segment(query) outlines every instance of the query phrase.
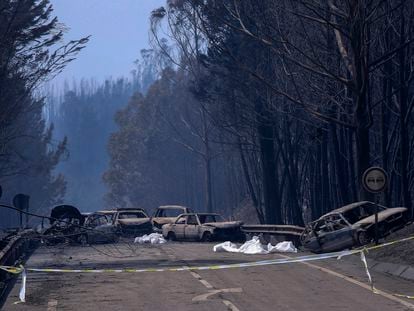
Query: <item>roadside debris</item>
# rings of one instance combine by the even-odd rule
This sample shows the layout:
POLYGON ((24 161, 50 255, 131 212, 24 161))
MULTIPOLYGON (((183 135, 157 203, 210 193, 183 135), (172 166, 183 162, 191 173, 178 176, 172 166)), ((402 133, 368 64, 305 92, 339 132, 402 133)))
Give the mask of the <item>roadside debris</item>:
POLYGON ((229 241, 215 245, 213 248, 213 252, 229 252, 233 253, 254 254, 267 254, 280 252, 287 253, 296 253, 297 249, 292 242, 288 241, 281 242, 273 246, 270 242, 266 245, 261 244, 260 240, 258 236, 254 236, 253 238, 245 243, 239 247, 235 244, 229 241))
POLYGON ((83 226, 85 219, 76 207, 69 205, 60 205, 53 208, 51 212, 50 221, 50 227, 44 230, 43 234, 45 238, 46 243, 52 245, 60 243, 69 242, 77 242, 81 234, 81 226, 83 226))
POLYGON ((163 244, 167 242, 163 237, 162 234, 157 233, 153 233, 151 234, 145 235, 141 237, 136 237, 134 241, 134 243, 145 244, 145 243, 156 244, 163 244))

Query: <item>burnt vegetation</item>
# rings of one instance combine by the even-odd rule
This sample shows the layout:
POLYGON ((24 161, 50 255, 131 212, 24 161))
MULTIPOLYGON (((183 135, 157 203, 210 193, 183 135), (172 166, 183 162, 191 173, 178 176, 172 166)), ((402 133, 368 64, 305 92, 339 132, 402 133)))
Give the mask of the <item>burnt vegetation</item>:
POLYGON ((381 166, 389 173, 389 185, 380 202, 387 207, 406 206, 413 219, 414 171, 414 98, 413 69, 414 2, 406 0, 341 1, 337 0, 252 0, 236 1, 194 0, 166 1, 165 6, 154 10, 150 19, 151 49, 143 50, 132 77, 100 83, 84 81, 65 89, 54 105, 48 106, 47 114, 55 126, 59 140, 52 145, 52 128, 46 127, 42 114, 43 99, 35 97, 33 91, 39 83, 59 72, 86 43, 87 38, 68 43, 51 52, 50 47, 63 37, 56 19, 50 17, 51 11, 46 1, 1 1, 1 45, 0 100, 3 149, 0 160, 0 177, 18 176, 33 168, 29 163, 43 163, 40 184, 47 184, 49 202, 58 201, 64 196, 65 180, 52 174, 67 146, 70 159, 57 168, 70 180, 69 195, 84 210, 121 207, 141 207, 153 209, 160 205, 181 204, 199 211, 217 212, 252 223, 303 224, 335 208, 356 201, 374 199, 361 186, 362 175, 369 166, 381 166), (14 12, 20 12, 24 18, 13 19, 14 12))
MULTIPOLYGON (((15 193, 22 192, 29 193, 32 198, 32 203, 36 211, 63 200, 66 185, 63 175, 54 174, 53 170, 65 153, 66 145, 66 138, 59 141, 53 140, 53 125, 47 125, 42 112, 45 100, 38 92, 40 85, 60 72, 68 64, 87 43, 88 37, 62 44, 63 32, 57 18, 53 16, 51 6, 48 1, 24 0, 17 1, 5 0, 0 2, 0 181, 5 190, 5 199, 10 200, 15 193)), ((17 226, 15 213, 2 210, 0 220, 2 226, 17 226)))
POLYGON ((119 202, 125 197, 135 204, 167 200, 176 200, 194 206, 191 196, 196 194, 200 207, 237 215, 242 210, 247 221, 254 222, 256 217, 261 223, 289 223, 302 224, 344 204, 372 198, 361 186, 362 173, 370 166, 377 165, 387 170, 390 178, 389 187, 381 199, 386 206, 406 206, 413 216, 412 201, 414 187, 413 84, 413 41, 414 4, 409 1, 319 1, 315 0, 275 1, 167 1, 165 7, 154 10, 151 19, 152 43, 171 62, 146 96, 135 96, 126 108, 116 116, 120 130, 112 136, 110 144, 111 166, 105 177, 110 189, 109 197, 119 202), (169 41, 169 49, 165 49, 165 39, 169 41), (254 215, 245 212, 249 209, 255 211, 254 215))

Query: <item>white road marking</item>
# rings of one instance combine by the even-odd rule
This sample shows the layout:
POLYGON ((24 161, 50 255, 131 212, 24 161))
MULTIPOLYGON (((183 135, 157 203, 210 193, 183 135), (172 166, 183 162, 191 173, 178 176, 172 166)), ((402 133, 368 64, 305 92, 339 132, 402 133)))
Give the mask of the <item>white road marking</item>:
POLYGON ((227 300, 222 300, 223 304, 226 305, 227 308, 231 311, 240 311, 233 303, 227 300))
MULTIPOLYGON (((240 293, 242 292, 242 288, 230 288, 226 289, 210 290, 208 291, 210 292, 203 294, 199 295, 193 298, 192 301, 196 302, 199 301, 206 301, 210 296, 215 295, 221 293, 240 293)), ((224 300, 223 301, 224 303, 224 300)))
POLYGON ((193 276, 194 277, 200 281, 205 287, 209 289, 213 289, 213 287, 210 283, 203 279, 202 278, 199 274, 193 271, 190 271, 190 272, 193 276))
MULTIPOLYGON (((243 291, 242 288, 217 289, 214 289, 214 288, 209 282, 205 280, 197 273, 193 271, 189 271, 191 275, 201 283, 208 289, 209 289, 208 293, 203 294, 196 296, 191 300, 195 302, 200 301, 207 301, 207 300, 210 296, 215 295, 221 293, 240 293, 243 291)), ((240 311, 231 301, 224 299, 222 299, 223 304, 231 311, 240 311)))
POLYGON ((48 303, 47 311, 56 311, 57 309, 58 301, 55 299, 50 299, 48 303))
MULTIPOLYGON (((327 268, 325 268, 306 262, 300 262, 300 263, 317 270, 324 272, 328 274, 339 278, 359 286, 372 292, 372 289, 370 285, 361 282, 334 271, 327 268)), ((404 300, 383 291, 376 289, 375 295, 376 294, 377 294, 383 297, 403 305, 406 307, 414 310, 414 305, 404 300)), ((280 256, 284 258, 293 258, 288 256, 278 254, 280 256)))

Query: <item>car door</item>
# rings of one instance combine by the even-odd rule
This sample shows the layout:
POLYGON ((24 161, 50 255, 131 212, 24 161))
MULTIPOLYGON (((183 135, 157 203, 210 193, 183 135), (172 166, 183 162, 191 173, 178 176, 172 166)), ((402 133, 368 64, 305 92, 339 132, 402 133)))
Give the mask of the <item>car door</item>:
POLYGON ((319 241, 321 245, 324 252, 337 251, 348 247, 352 247, 353 243, 353 228, 343 221, 339 214, 337 215, 332 215, 324 219, 325 224, 323 232, 319 236, 319 241))
POLYGON ((110 224, 108 218, 104 215, 99 215, 99 216, 96 221, 95 234, 95 238, 97 242, 107 242, 111 237, 111 232, 113 228, 110 224))
POLYGON ((197 215, 189 215, 187 218, 187 220, 185 228, 185 239, 190 240, 197 240, 200 238, 199 235, 199 223, 197 215))
POLYGON ((176 221, 172 226, 172 231, 174 232, 177 239, 184 239, 185 237, 185 229, 187 218, 189 216, 184 215, 184 216, 179 217, 176 221))

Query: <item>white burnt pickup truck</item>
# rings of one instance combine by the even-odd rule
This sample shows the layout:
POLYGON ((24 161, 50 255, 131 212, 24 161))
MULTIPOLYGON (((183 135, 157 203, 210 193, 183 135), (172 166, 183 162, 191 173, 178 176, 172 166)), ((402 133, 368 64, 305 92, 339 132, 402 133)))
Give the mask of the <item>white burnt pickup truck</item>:
POLYGON ((243 223, 239 221, 225 221, 219 214, 209 213, 187 213, 185 214, 181 214, 172 224, 165 224, 162 228, 162 232, 164 237, 170 240, 192 240, 209 242, 211 241, 218 240, 245 241, 245 236, 241 229, 243 223))

